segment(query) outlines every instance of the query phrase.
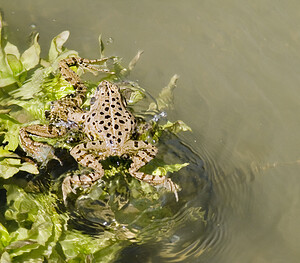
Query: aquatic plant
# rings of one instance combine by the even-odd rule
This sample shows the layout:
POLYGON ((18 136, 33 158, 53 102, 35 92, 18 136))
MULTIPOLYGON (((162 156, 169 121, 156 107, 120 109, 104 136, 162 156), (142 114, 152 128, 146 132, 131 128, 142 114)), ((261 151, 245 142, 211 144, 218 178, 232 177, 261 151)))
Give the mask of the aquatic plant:
MULTIPOLYGON (((39 34, 34 36, 31 46, 21 54, 18 48, 8 41, 2 19, 0 18, 0 180, 1 205, 0 222, 0 262, 44 262, 79 262, 84 261, 109 262, 125 244, 145 238, 145 232, 141 229, 154 223, 156 219, 172 215, 171 210, 161 204, 159 193, 151 186, 126 175, 126 163, 116 166, 113 159, 106 163, 105 179, 88 189, 80 192, 74 197, 69 207, 64 207, 59 188, 62 179, 69 171, 53 179, 50 168, 40 167, 23 153, 19 146, 19 128, 30 123, 43 123, 47 121, 44 113, 50 106, 50 102, 58 99, 73 91, 73 87, 57 73, 59 61, 70 56, 79 56, 76 50, 68 50, 64 45, 70 34, 66 30, 52 39, 47 59, 40 58, 41 49, 38 42, 39 34), (86 220, 86 215, 90 210, 97 211, 100 206, 101 216, 89 216, 89 222, 93 221, 97 226, 94 235, 89 234, 74 225, 73 218, 86 220), (50 178, 50 183, 43 187, 38 187, 32 180, 41 176, 41 185, 50 178), (94 210, 95 201, 98 207, 94 210)), ((172 102, 172 92, 179 77, 175 75, 155 100, 150 103, 144 114, 139 113, 142 119, 150 116, 153 127, 140 134, 140 139, 157 142, 165 134, 191 130, 183 121, 171 122, 165 118, 165 111, 172 102)), ((102 76, 97 83, 87 82, 89 96, 101 80, 106 79, 122 83, 123 88, 129 90, 128 102, 132 107, 140 102, 146 106, 147 92, 135 82, 129 81, 127 77, 141 55, 139 51, 126 68, 122 66, 120 57, 112 57, 113 64, 106 63, 99 65, 110 72, 110 74, 102 76)), ((188 165, 188 163, 167 164, 161 159, 157 158, 143 169, 159 176, 175 172, 188 165)), ((43 138, 43 141, 52 145, 58 149, 71 149, 72 143, 65 138, 53 139, 43 138)), ((100 57, 104 57, 104 44, 99 36, 100 57)), ((73 68, 78 74, 82 74, 79 68, 73 68)))

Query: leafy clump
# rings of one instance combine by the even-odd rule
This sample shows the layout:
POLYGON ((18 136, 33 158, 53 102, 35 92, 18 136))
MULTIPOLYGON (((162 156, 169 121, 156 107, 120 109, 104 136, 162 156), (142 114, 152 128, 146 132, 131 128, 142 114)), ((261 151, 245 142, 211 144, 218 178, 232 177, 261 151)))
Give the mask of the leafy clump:
MULTIPOLYGON (((95 205, 95 201, 101 204, 101 214, 92 220, 99 220, 103 214, 103 207, 107 208, 108 217, 99 225, 107 227, 110 219, 111 223, 108 231, 102 231, 100 237, 93 237, 69 228, 70 215, 66 212, 59 210, 57 199, 60 193, 54 182, 51 191, 36 193, 29 193, 17 186, 12 184, 10 180, 16 178, 32 176, 40 173, 40 168, 33 160, 29 159, 19 147, 19 129, 32 123, 39 124, 47 123, 44 111, 49 110, 51 102, 61 98, 75 91, 73 87, 65 80, 61 76, 58 69, 59 61, 71 56, 78 56, 78 52, 74 50, 68 50, 64 45, 69 36, 69 32, 65 31, 54 37, 51 43, 47 58, 40 58, 41 49, 38 40, 38 33, 34 37, 32 43, 22 54, 18 48, 7 40, 4 32, 5 28, 0 16, 0 180, 1 184, 0 191, 6 193, 6 205, 2 204, 5 213, 0 215, 0 262, 45 262, 81 262, 85 261, 104 262, 110 261, 121 246, 116 240, 121 240, 125 242, 129 238, 138 238, 137 229, 141 229, 145 225, 153 223, 153 218, 162 218, 170 215, 170 211, 162 207, 156 190, 148 184, 137 180, 127 175, 128 165, 125 161, 116 167, 116 160, 110 159, 104 164, 105 172, 104 181, 99 182, 88 190, 80 193, 74 205, 74 211, 79 208, 78 204, 83 203, 85 208, 95 205)), ((139 139, 151 142, 157 142, 163 134, 169 132, 175 134, 181 131, 191 131, 189 127, 181 121, 172 122, 164 120, 165 110, 171 105, 173 98, 173 91, 177 78, 176 74, 162 91, 156 101, 152 101, 149 106, 142 113, 136 112, 141 122, 139 134, 139 139), (150 127, 146 124, 145 115, 150 119, 150 127)), ((111 57, 97 67, 109 73, 101 76, 98 83, 87 82, 89 98, 98 84, 103 79, 120 83, 123 95, 127 98, 128 106, 135 106, 148 95, 138 84, 127 80, 127 76, 134 67, 143 52, 138 52, 127 67, 121 66, 121 59, 117 57, 111 57)), ((146 172, 161 176, 178 171, 189 163, 167 164, 156 158, 143 168, 146 172)), ((57 148, 68 150, 72 147, 72 142, 66 138, 53 139, 39 138, 57 148)), ((99 40, 101 58, 104 58, 104 46, 100 35, 99 40)), ((83 73, 80 68, 73 68, 79 75, 83 73)), ((87 101, 82 107, 89 107, 87 101)), ((78 169, 77 173, 84 172, 78 169)))
POLYGON ((55 206, 56 200, 55 196, 48 194, 36 194, 34 195, 27 193, 22 189, 16 186, 10 185, 6 185, 8 207, 5 213, 6 222, 4 226, 0 221, 0 262, 7 262, 24 262, 84 262, 88 257, 93 257, 96 262, 108 262, 112 259, 115 252, 120 249, 120 245, 113 241, 113 233, 107 231, 99 238, 84 235, 78 231, 67 230, 67 224, 69 217, 66 213, 57 213, 58 207, 55 206))

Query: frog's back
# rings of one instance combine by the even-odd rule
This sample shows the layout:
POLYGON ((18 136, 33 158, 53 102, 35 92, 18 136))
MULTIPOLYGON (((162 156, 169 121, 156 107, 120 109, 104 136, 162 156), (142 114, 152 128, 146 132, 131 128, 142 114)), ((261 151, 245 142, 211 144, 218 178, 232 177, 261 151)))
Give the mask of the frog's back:
POLYGON ((107 146, 116 149, 123 145, 127 141, 128 141, 135 126, 135 119, 131 112, 127 110, 122 99, 118 86, 107 81, 103 81, 99 85, 93 99, 95 101, 86 117, 84 128, 87 135, 93 140, 100 140, 106 143, 107 146))

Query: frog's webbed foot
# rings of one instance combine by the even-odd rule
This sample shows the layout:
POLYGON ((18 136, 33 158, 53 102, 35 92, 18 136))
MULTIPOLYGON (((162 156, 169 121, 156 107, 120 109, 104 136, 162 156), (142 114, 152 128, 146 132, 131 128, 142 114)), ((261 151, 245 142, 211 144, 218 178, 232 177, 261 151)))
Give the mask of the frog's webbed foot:
POLYGON ((147 174, 137 171, 155 157, 158 151, 156 147, 150 144, 148 144, 142 141, 130 141, 126 144, 130 143, 132 148, 136 148, 136 153, 132 157, 132 162, 129 171, 131 175, 139 180, 144 181, 152 185, 156 186, 160 185, 164 187, 168 190, 174 193, 176 201, 178 201, 178 195, 177 191, 180 189, 178 185, 174 183, 171 179, 165 176, 153 175, 147 174))
POLYGON ((58 129, 60 128, 44 125, 33 125, 29 126, 20 128, 19 134, 20 144, 23 149, 26 153, 44 166, 52 159, 57 159, 62 166, 61 160, 54 154, 54 148, 46 143, 38 142, 31 139, 31 135, 39 136, 49 138, 55 138, 63 135, 65 132, 64 128, 58 129))
POLYGON ((106 57, 104 58, 91 60, 78 57, 69 57, 59 62, 59 68, 61 72, 63 77, 73 85, 76 85, 77 80, 79 80, 79 76, 72 70, 69 68, 72 66, 78 66, 89 71, 95 75, 96 75, 97 70, 99 72, 109 73, 114 74, 114 72, 110 72, 110 71, 104 68, 98 67, 100 66, 99 64, 102 64, 111 59, 114 57, 106 57), (94 65, 98 64, 97 66, 94 65))

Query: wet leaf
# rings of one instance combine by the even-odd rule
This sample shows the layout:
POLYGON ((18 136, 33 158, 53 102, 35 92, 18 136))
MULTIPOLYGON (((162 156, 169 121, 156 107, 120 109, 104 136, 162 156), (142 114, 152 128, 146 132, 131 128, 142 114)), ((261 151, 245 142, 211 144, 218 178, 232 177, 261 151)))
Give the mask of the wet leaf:
POLYGON ((104 44, 102 40, 102 35, 100 34, 98 39, 99 43, 100 54, 100 58, 103 58, 104 56, 104 47, 105 49, 104 44))
POLYGON ((140 101, 141 100, 145 97, 144 93, 139 90, 135 90, 135 91, 131 93, 129 100, 127 101, 128 105, 133 105, 140 101))
POLYGON ((16 82, 15 78, 11 75, 3 74, 4 73, 0 71, 0 87, 5 87, 10 85, 16 82))
POLYGON ((173 91, 176 86, 176 83, 179 77, 178 75, 174 75, 171 79, 169 83, 166 87, 164 87, 160 93, 158 98, 156 99, 157 103, 151 103, 149 106, 148 112, 149 111, 153 111, 158 110, 160 111, 167 108, 170 108, 173 102, 173 91))
POLYGON ((7 179, 11 177, 20 171, 19 170, 16 166, 17 166, 20 164, 20 160, 17 159, 7 158, 1 161, 0 162, 0 173, 2 178, 7 179))
POLYGON ((171 132, 175 134, 182 131, 188 131, 192 132, 192 129, 186 124, 182 121, 180 120, 176 120, 178 121, 172 122, 168 121, 167 123, 161 126, 161 129, 165 130, 169 130, 171 132))
POLYGON ((27 173, 34 174, 39 174, 39 172, 37 166, 31 163, 26 162, 22 164, 23 165, 19 167, 19 170, 29 172, 27 173))
POLYGON ((6 156, 3 159, 3 150, 2 153, 0 156, 0 177, 7 179, 13 176, 21 170, 24 171, 28 172, 32 174, 38 174, 39 172, 37 168, 34 164, 28 163, 27 162, 21 163, 21 159, 19 157, 15 158, 10 158, 6 156))
POLYGON ((26 70, 29 70, 33 68, 39 63, 40 57, 40 46, 38 43, 38 39, 39 35, 37 33, 34 39, 34 41, 31 47, 30 47, 26 50, 24 52, 21 57, 21 61, 23 65, 26 70))
POLYGON ((169 165, 167 164, 163 166, 157 167, 152 173, 153 175, 164 176, 168 173, 168 172, 173 173, 178 171, 184 167, 188 166, 190 164, 188 163, 184 163, 182 164, 173 164, 169 165))
POLYGON ((5 251, 5 253, 4 251, 0 258, 0 262, 5 263, 11 263, 11 261, 12 263, 11 258, 8 252, 5 251))
POLYGON ((8 231, 7 230, 0 222, 0 251, 10 243, 11 239, 11 238, 8 231))
POLYGON ((128 66, 128 70, 129 72, 132 71, 138 61, 143 53, 143 51, 138 51, 138 52, 135 57, 131 60, 128 66))
POLYGON ((4 49, 5 54, 15 55, 13 56, 17 57, 15 58, 19 60, 20 58, 20 53, 17 47, 11 43, 9 42, 8 41, 4 49))
POLYGON ((14 76, 18 76, 22 71, 23 70, 23 66, 19 59, 14 55, 12 54, 7 54, 7 61, 12 71, 14 76))
POLYGON ((63 31, 63 32, 58 35, 59 36, 54 37, 54 38, 51 43, 48 57, 49 61, 49 62, 53 63, 54 61, 63 50, 63 45, 67 40, 69 37, 69 31, 63 31))

